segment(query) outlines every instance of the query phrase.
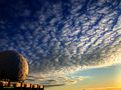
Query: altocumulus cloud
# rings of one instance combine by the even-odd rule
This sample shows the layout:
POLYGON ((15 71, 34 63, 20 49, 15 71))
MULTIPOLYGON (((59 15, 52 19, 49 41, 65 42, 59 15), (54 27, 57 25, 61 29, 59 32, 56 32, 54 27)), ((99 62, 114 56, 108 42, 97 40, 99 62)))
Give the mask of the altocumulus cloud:
POLYGON ((1 11, 0 18, 0 51, 7 50, 14 50, 18 51, 22 54, 29 59, 30 69, 30 75, 29 79, 33 80, 33 82, 37 81, 41 83, 50 84, 59 84, 63 85, 65 80, 69 81, 69 79, 65 79, 67 74, 75 71, 84 67, 92 67, 105 66, 120 63, 121 43, 121 24, 120 26, 121 20, 121 4, 120 0, 113 0, 115 1, 107 0, 66 0, 68 1, 60 0, 57 1, 53 0, 38 0, 34 1, 30 0, 29 2, 25 0, 19 0, 15 2, 14 0, 1 0, 0 3, 0 13, 1 11), (39 76, 41 78, 35 78, 39 76), (60 80, 61 77, 64 80, 60 80))

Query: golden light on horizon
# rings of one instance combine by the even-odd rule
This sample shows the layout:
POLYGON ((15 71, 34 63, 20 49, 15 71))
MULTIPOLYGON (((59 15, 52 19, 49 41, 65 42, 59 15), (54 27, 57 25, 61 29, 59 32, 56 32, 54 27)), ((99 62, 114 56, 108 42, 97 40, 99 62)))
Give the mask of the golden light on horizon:
POLYGON ((117 87, 121 88, 121 69, 120 67, 117 71, 118 73, 116 79, 116 83, 117 81, 116 87, 117 87))

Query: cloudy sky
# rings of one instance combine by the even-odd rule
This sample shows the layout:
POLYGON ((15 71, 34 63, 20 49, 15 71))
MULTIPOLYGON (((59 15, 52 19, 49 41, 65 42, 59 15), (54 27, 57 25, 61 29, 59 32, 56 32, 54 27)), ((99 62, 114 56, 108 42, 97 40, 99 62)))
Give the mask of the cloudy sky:
POLYGON ((57 90, 61 89, 70 90, 79 90, 83 88, 109 88, 120 88, 121 83, 121 79, 119 79, 119 75, 121 75, 121 24, 120 26, 121 20, 121 0, 0 0, 0 51, 10 50, 14 50, 19 52, 25 56, 29 61, 29 65, 30 71, 29 76, 27 81, 29 82, 43 84, 48 86, 47 90, 57 90))

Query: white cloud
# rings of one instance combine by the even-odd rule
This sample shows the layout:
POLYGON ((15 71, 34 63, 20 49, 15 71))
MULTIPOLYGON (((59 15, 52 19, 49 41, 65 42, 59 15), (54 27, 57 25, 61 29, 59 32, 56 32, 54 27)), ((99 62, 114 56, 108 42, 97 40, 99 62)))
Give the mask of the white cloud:
MULTIPOLYGON (((82 5, 86 5, 86 2, 82 0, 69 0, 70 3, 66 3, 60 2, 52 4, 46 1, 42 6, 41 9, 37 10, 35 9, 33 17, 37 17, 37 20, 22 20, 25 22, 20 22, 17 27, 11 24, 5 24, 8 22, 4 22, 4 23, 0 28, 5 27, 8 29, 3 31, 0 31, 0 42, 2 42, 0 45, 1 50, 7 50, 9 49, 16 50, 22 53, 26 57, 29 59, 30 69, 30 73, 34 72, 43 74, 49 79, 45 80, 52 83, 58 83, 56 80, 52 81, 50 77, 48 75, 54 74, 58 73, 63 74, 67 73, 66 69, 71 73, 75 71, 76 70, 86 67, 90 67, 94 66, 94 67, 110 65, 117 63, 120 63, 120 56, 119 51, 120 53, 121 35, 121 28, 120 24, 121 20, 120 14, 117 9, 111 8, 110 5, 114 5, 115 7, 116 3, 117 2, 112 2, 110 3, 103 0, 96 1, 92 3, 92 1, 88 2, 88 4, 84 9, 82 5), (67 16, 64 11, 64 5, 66 6, 65 10, 69 10, 67 16), (104 3, 108 3, 109 5, 104 5, 104 3), (49 73, 46 76, 45 73, 49 73), (10 27, 11 25, 12 29, 10 27), (11 35, 12 32, 12 37, 11 35)), ((31 9, 25 9, 25 11, 22 15, 18 15, 18 12, 17 15, 19 16, 26 15, 24 16, 29 17, 32 11, 31 9)), ((38 74, 35 74, 35 78, 36 76, 38 74)), ((2 20, 1 23, 3 23, 2 20)))

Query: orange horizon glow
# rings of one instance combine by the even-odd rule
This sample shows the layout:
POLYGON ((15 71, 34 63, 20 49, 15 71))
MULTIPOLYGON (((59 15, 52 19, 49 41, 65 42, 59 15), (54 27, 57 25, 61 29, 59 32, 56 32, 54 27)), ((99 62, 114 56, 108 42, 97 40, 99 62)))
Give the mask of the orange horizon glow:
POLYGON ((51 88, 45 88, 45 90, 116 90, 121 90, 121 88, 115 87, 108 87, 96 88, 82 88, 78 89, 74 88, 76 89, 72 88, 64 88, 66 89, 62 88, 55 88, 53 89, 53 87, 51 88))
POLYGON ((119 64, 115 70, 114 73, 110 73, 110 69, 113 70, 111 69, 116 67, 111 66, 113 67, 106 67, 101 69, 107 69, 107 72, 109 73, 104 74, 103 72, 102 75, 98 75, 98 77, 94 76, 90 76, 90 77, 83 80, 75 84, 67 85, 60 86, 54 87, 49 87, 44 89, 47 90, 121 90, 121 71, 120 67, 121 69, 121 64, 119 64))

